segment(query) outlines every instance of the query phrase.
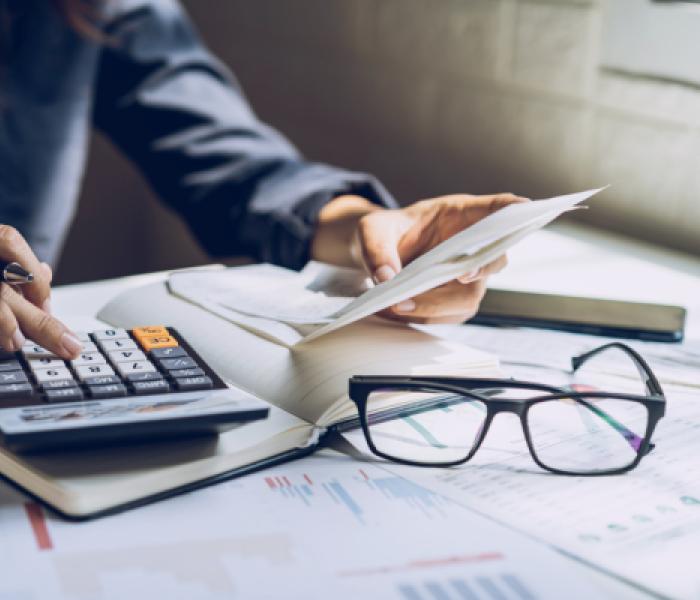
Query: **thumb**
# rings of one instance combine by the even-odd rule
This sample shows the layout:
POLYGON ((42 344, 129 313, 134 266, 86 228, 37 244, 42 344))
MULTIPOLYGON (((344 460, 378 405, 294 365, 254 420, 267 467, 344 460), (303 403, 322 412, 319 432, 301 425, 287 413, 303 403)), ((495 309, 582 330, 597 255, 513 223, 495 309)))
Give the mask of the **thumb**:
POLYGON ((380 283, 390 280, 400 271, 402 266, 398 248, 401 232, 397 226, 395 217, 391 211, 379 211, 367 215, 362 218, 358 226, 358 241, 363 260, 366 268, 376 283, 380 283))

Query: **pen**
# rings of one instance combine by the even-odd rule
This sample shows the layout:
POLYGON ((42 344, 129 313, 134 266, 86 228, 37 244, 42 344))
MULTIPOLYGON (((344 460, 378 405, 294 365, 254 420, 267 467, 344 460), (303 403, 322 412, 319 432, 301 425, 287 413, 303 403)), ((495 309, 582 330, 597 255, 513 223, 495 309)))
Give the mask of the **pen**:
POLYGON ((15 285, 28 283, 34 280, 33 274, 24 269, 18 262, 8 262, 0 261, 0 282, 3 282, 15 285))

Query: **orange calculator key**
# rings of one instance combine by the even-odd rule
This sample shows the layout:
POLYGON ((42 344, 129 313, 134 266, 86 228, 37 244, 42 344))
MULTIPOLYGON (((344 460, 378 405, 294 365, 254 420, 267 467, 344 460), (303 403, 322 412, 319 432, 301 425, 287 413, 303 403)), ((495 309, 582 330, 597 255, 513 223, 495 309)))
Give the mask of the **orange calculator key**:
POLYGON ((170 334, 166 327, 157 325, 155 326, 144 326, 132 329, 133 336, 138 340, 140 340, 145 337, 162 336, 169 336, 170 334))
POLYGON ((144 336, 138 339, 141 346, 146 352, 154 349, 176 347, 179 345, 177 340, 174 337, 167 335, 144 336))

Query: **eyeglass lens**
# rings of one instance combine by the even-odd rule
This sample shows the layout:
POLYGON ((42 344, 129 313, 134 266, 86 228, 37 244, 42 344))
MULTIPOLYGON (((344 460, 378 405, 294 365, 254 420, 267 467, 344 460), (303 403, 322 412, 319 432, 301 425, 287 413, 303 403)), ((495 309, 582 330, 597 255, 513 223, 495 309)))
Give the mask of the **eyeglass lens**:
POLYGON ((634 462, 642 444, 648 420, 646 407, 642 403, 614 398, 576 397, 539 402, 530 407, 527 418, 533 451, 542 464, 553 469, 574 473, 592 473, 626 468, 634 462))
POLYGON ((484 403, 461 395, 438 391, 393 388, 378 390, 370 394, 367 404, 369 437, 378 452, 393 458, 427 464, 462 461, 467 457, 479 435, 486 418, 487 411, 484 403))

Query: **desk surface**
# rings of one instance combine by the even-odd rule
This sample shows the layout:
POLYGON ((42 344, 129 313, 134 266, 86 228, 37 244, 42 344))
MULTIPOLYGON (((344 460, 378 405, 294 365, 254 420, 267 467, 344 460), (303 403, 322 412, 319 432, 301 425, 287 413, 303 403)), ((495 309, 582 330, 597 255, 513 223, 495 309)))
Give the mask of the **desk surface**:
MULTIPOLYGON (((492 279, 492 286, 534 291, 594 296, 685 305, 689 309, 687 331, 688 338, 700 338, 700 259, 588 228, 569 225, 558 225, 529 237, 510 253, 510 267, 492 279)), ((71 321, 76 317, 92 317, 108 300, 121 291, 161 279, 164 275, 157 273, 56 288, 53 295, 53 305, 56 315, 71 321)), ((582 566, 580 571, 608 591, 613 597, 625 599, 643 598, 647 595, 582 566)))

